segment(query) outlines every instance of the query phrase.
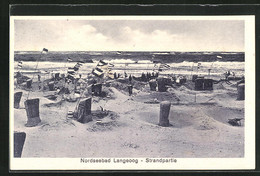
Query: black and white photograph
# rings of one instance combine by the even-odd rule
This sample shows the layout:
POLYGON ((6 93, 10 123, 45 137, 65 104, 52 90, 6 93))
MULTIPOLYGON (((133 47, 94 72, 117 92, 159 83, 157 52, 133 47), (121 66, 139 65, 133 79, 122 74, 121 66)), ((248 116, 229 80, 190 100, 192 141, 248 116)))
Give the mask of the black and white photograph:
POLYGON ((254 169, 255 165, 255 70, 254 16, 10 16, 10 120, 10 167, 15 170, 82 169, 88 170, 95 169, 111 170, 152 169, 168 170, 181 169, 254 169))

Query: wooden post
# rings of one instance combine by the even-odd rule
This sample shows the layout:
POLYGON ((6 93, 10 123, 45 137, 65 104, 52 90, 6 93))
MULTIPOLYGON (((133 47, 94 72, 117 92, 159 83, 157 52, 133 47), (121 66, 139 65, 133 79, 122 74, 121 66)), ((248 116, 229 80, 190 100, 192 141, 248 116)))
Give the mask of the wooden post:
POLYGON ((29 99, 24 102, 27 115, 27 117, 28 119, 26 124, 24 125, 27 127, 33 127, 38 125, 41 121, 39 113, 39 98, 35 99, 29 99))
POLYGON ((192 75, 192 82, 196 82, 195 81, 198 77, 198 75, 192 75))
POLYGON ((237 96, 237 100, 244 100, 245 98, 244 94, 245 90, 245 84, 241 83, 243 84, 239 84, 237 88, 238 95, 237 96))
POLYGON ((97 96, 101 95, 102 89, 102 84, 94 84, 92 87, 92 92, 94 92, 94 95, 97 96))
POLYGON ((87 98, 83 100, 79 103, 77 108, 76 111, 73 116, 77 119, 77 121, 81 122, 82 123, 86 123, 90 121, 92 121, 91 110, 91 108, 92 98, 87 98))
POLYGON ((19 109, 19 106, 22 95, 22 92, 16 92, 14 95, 14 108, 19 109))
POLYGON ((59 80, 59 77, 60 73, 55 73, 55 77, 54 75, 55 80, 59 80))
POLYGON ((157 84, 155 80, 150 80, 149 82, 150 90, 152 91, 156 91, 157 84))
POLYGON ((166 92, 167 90, 166 84, 165 83, 165 79, 163 78, 159 78, 157 79, 158 87, 158 91, 161 92, 166 92))
POLYGON ((21 157, 24 144, 26 137, 26 133, 24 132, 14 132, 14 157, 21 157))
POLYGON ((26 81, 26 85, 28 89, 32 88, 32 79, 30 79, 26 81))
POLYGON ((213 80, 211 79, 204 79, 204 90, 213 90, 213 80))
POLYGON ((204 90, 204 85, 203 87, 204 83, 204 79, 199 79, 201 78, 195 80, 195 90, 204 90))
POLYGON ((132 93, 133 87, 132 85, 128 85, 129 96, 131 96, 133 92, 132 93))
POLYGON ((54 82, 52 81, 48 83, 49 91, 54 91, 54 82))
POLYGON ((164 101, 160 103, 160 113, 159 122, 159 126, 168 127, 170 125, 169 122, 169 118, 168 120, 170 109, 171 103, 168 101, 164 101))

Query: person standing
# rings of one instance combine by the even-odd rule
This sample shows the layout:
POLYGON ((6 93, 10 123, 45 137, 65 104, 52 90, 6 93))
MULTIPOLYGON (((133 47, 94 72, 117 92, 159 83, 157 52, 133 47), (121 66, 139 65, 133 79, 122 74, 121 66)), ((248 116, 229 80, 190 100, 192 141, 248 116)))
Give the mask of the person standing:
POLYGON ((39 91, 41 88, 41 84, 40 86, 41 81, 41 77, 39 73, 38 76, 38 85, 39 91))
POLYGON ((131 96, 133 92, 132 93, 133 87, 130 83, 128 86, 129 96, 131 96))
POLYGON ((41 77, 38 73, 38 81, 40 82, 41 81, 41 77))
POLYGON ((129 80, 130 84, 132 81, 132 77, 130 73, 129 80))

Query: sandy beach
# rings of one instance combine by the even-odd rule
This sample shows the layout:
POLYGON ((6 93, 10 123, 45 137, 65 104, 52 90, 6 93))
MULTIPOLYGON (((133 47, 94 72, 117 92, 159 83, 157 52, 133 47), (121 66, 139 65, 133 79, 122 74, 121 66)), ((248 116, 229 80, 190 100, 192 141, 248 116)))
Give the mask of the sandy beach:
POLYGON ((56 94, 56 91, 44 91, 34 90, 30 92, 30 99, 39 98, 40 102, 39 108, 41 123, 34 127, 24 127, 27 120, 26 111, 23 103, 26 99, 28 94, 27 90, 16 88, 15 92, 22 91, 23 93, 19 109, 14 109, 14 131, 25 132, 27 136, 22 153, 22 157, 48 157, 52 158, 59 157, 167 157, 190 158, 233 158, 244 157, 244 119, 242 121, 241 126, 233 126, 228 123, 228 119, 238 118, 244 118, 244 107, 244 101, 237 101, 237 88, 235 84, 230 85, 225 82, 213 85, 214 89, 211 91, 196 91, 193 89, 194 83, 189 80, 181 86, 174 85, 165 92, 151 91, 148 82, 140 83, 134 80, 133 89, 133 94, 129 96, 124 84, 114 79, 111 84, 107 86, 103 86, 102 91, 108 92, 106 97, 90 96, 85 97, 92 97, 92 112, 96 111, 100 111, 101 107, 105 110, 114 112, 112 115, 101 118, 93 118, 93 121, 84 124, 67 116, 68 111, 74 111, 78 102, 61 101, 61 95, 55 100, 46 99, 46 95, 56 94), (158 125, 159 121, 160 102, 168 100, 171 104, 169 117, 170 127, 163 127, 158 125))

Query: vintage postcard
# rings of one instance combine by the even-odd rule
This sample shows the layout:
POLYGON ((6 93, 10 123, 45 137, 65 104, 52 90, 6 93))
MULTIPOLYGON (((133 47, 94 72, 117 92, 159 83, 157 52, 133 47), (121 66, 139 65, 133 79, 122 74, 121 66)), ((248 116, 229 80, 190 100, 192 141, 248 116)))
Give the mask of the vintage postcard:
POLYGON ((255 16, 249 16, 10 16, 10 160, 10 170, 190 170, 197 169, 202 170, 255 169, 255 16))

